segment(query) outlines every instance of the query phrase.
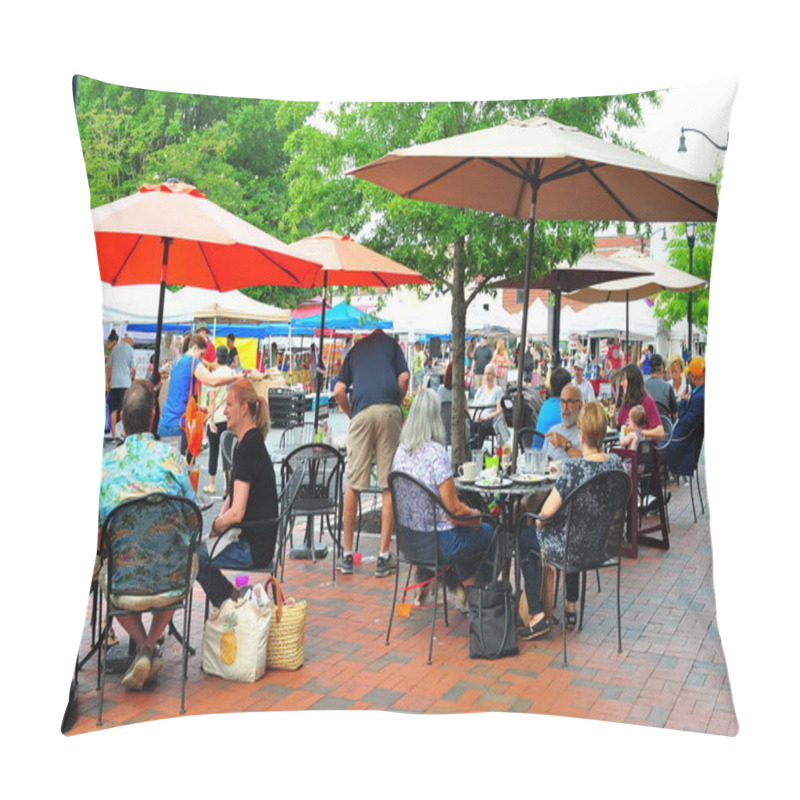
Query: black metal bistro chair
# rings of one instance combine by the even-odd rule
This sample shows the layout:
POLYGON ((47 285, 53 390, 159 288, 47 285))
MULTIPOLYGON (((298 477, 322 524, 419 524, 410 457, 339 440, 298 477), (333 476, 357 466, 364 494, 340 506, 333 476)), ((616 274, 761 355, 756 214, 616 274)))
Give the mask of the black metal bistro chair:
POLYGON ((236 446, 238 441, 236 435, 231 431, 226 429, 220 436, 220 449, 224 479, 224 486, 223 497, 227 497, 231 489, 231 479, 233 460, 236 446))
MULTIPOLYGON (((547 518, 527 511, 520 519, 520 525, 541 519, 542 525, 539 531, 546 562, 567 575, 581 573, 580 611, 578 630, 582 629, 584 616, 586 589, 586 571, 606 568, 617 568, 617 612, 618 652, 622 652, 620 595, 621 549, 631 489, 631 480, 624 470, 615 469, 598 474, 577 487, 564 498, 556 513, 547 518)), ((567 664, 566 586, 564 586, 562 597, 563 645, 563 662, 567 664)))
POLYGON ((665 459, 669 465, 670 472, 678 478, 683 477, 688 479, 694 519, 697 523, 697 515, 694 496, 694 482, 697 478, 697 490, 701 508, 701 513, 705 513, 700 481, 698 473, 698 466, 704 438, 704 430, 700 428, 696 428, 680 437, 672 436, 669 448, 665 453, 665 459), (691 471, 685 475, 686 470, 677 470, 669 460, 670 450, 674 448, 681 448, 688 449, 692 452, 691 471))
MULTIPOLYGON (((280 569, 280 580, 283 581, 284 559, 285 547, 292 516, 292 511, 305 476, 306 464, 301 464, 293 473, 283 489, 278 499, 279 515, 273 519, 243 522, 233 525, 221 532, 220 536, 214 539, 209 554, 211 561, 215 556, 215 552, 224 534, 231 528, 238 528, 244 530, 251 528, 261 528, 272 525, 277 527, 275 548, 272 560, 268 563, 255 563, 245 567, 230 568, 234 571, 241 574, 264 573, 274 577, 280 569)), ((206 596, 205 609, 205 619, 207 619, 210 611, 210 601, 206 596)), ((219 569, 226 570, 225 566, 219 569)))
POLYGON ((121 503, 106 517, 101 534, 101 548, 105 574, 99 578, 107 596, 106 623, 102 634, 100 696, 97 725, 102 725, 109 628, 114 617, 170 609, 183 611, 183 634, 179 640, 182 648, 180 714, 185 713, 185 688, 189 650, 192 591, 197 565, 195 551, 202 532, 202 515, 197 505, 185 497, 155 493, 121 503))
MULTIPOLYGON (((409 564, 403 596, 404 602, 413 566, 432 570, 434 574, 433 611, 427 664, 431 664, 436 621, 439 577, 456 563, 457 559, 445 558, 439 550, 436 525, 437 513, 448 513, 437 495, 414 478, 402 472, 395 471, 389 474, 389 486, 392 496, 394 516, 394 528, 399 562, 409 564)), ((396 607, 399 582, 399 568, 395 573, 395 584, 386 638, 386 646, 389 642, 396 607)), ((449 518, 461 522, 465 522, 480 519, 496 527, 497 521, 489 515, 460 517, 448 514, 449 518)), ((443 590, 444 622, 449 626, 446 590, 443 590)))
POLYGON ((306 545, 310 549, 312 560, 315 556, 312 525, 315 518, 320 520, 320 541, 326 528, 333 541, 332 574, 335 582, 337 550, 341 554, 341 536, 343 509, 343 490, 345 459, 341 452, 332 446, 320 443, 302 445, 287 455, 281 466, 282 485, 286 486, 292 475, 302 463, 306 465, 305 474, 291 512, 291 527, 298 518, 306 518, 308 523, 306 545))

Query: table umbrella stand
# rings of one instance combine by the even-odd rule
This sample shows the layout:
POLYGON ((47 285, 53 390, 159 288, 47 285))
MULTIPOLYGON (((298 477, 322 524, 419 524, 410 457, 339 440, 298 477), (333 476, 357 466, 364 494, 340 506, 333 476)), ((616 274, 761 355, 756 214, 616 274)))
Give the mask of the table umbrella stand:
POLYGON ((160 373, 160 361, 161 341, 163 326, 164 305, 166 288, 166 272, 169 259, 169 248, 173 241, 172 237, 162 237, 163 248, 162 261, 162 272, 160 284, 158 313, 157 322, 155 344, 153 371, 154 376, 160 373))
MULTIPOLYGON (((524 283, 523 304, 520 337, 521 348, 524 348, 526 342, 529 307, 532 261, 534 241, 536 214, 536 203, 538 191, 538 182, 532 185, 532 194, 530 212, 524 283)), ((513 415, 513 427, 515 431, 519 431, 521 427, 522 415, 522 383, 519 379, 520 372, 518 367, 517 391, 515 395, 513 415)), ((511 470, 515 473, 519 448, 519 436, 514 435, 511 470)))

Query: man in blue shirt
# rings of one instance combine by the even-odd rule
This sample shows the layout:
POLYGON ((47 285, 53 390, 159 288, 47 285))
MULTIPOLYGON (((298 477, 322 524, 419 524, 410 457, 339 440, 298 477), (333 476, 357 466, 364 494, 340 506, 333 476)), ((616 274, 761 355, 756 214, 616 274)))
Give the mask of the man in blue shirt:
POLYGON ((334 395, 339 406, 350 418, 347 441, 347 484, 344 497, 343 516, 344 553, 338 569, 344 574, 352 574, 354 561, 352 552, 359 493, 369 488, 373 453, 377 460, 378 484, 382 491, 381 537, 375 577, 384 577, 396 571, 396 558, 389 552, 393 522, 391 495, 388 485, 388 476, 399 439, 403 421, 401 403, 408 390, 410 374, 407 362, 397 342, 378 329, 358 342, 348 352, 334 387, 334 395), (353 395, 347 398, 350 387, 353 395))

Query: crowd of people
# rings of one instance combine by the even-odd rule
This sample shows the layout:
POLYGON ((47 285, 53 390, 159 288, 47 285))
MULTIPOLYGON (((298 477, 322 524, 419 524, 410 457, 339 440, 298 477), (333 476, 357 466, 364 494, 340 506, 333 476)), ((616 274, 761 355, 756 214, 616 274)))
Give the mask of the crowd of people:
MULTIPOLYGON (((210 537, 229 536, 222 552, 199 546, 197 580, 215 607, 239 592, 220 571, 270 563, 276 547, 276 526, 262 521, 278 517, 278 498, 274 467, 265 443, 270 424, 266 402, 240 374, 235 345, 215 347, 207 332, 200 329, 185 340, 171 370, 169 387, 158 425, 156 395, 151 381, 136 378, 130 355, 112 330, 107 378, 110 405, 120 416, 125 436, 104 454, 100 496, 99 525, 121 501, 157 491, 198 499, 188 479, 182 419, 190 397, 196 396, 207 412, 209 460, 207 493, 214 494, 221 432, 228 429, 238 437, 228 494, 211 527, 210 537)), ((393 469, 409 474, 437 495, 445 509, 435 522, 441 553, 456 560, 457 574, 464 585, 489 579, 495 544, 491 527, 477 519, 465 525, 453 517, 479 514, 458 497, 441 412, 442 397, 452 398, 452 364, 439 391, 419 390, 404 423, 401 405, 409 389, 411 370, 399 343, 379 329, 353 343, 346 353, 333 389, 337 404, 349 419, 340 573, 353 574, 355 567, 353 544, 359 494, 370 487, 373 460, 377 465, 377 481, 382 493, 381 530, 375 577, 383 578, 397 571, 397 560, 391 549, 394 515, 387 477, 393 469)), ((571 489, 602 470, 620 467, 618 458, 605 452, 608 423, 619 430, 622 444, 634 448, 644 439, 660 440, 666 435, 662 415, 674 425, 673 437, 687 446, 667 449, 667 462, 677 475, 692 474, 704 425, 705 360, 696 356, 685 369, 679 359, 670 360, 668 377, 663 357, 648 350, 647 378, 638 363, 621 366, 612 419, 606 406, 596 401, 581 359, 552 370, 546 383, 549 394, 538 413, 535 447, 544 448, 547 458, 564 463, 554 488, 537 510, 545 517, 552 516, 571 489)), ((519 634, 524 641, 549 634, 552 625, 542 606, 542 554, 558 554, 563 547, 563 531, 548 530, 546 538, 532 525, 520 540, 520 556, 529 613, 519 634)), ((502 413, 503 381, 512 362, 503 344, 492 349, 483 336, 467 351, 478 383, 475 397, 483 413, 475 420, 480 437, 488 436, 494 419, 502 413)), ((162 668, 157 646, 173 612, 156 613, 148 630, 137 613, 119 618, 138 650, 121 683, 137 690, 150 683, 162 668)), ((567 577, 567 626, 576 624, 577 576, 567 577)), ((542 368, 540 353, 531 345, 530 371, 542 368)))

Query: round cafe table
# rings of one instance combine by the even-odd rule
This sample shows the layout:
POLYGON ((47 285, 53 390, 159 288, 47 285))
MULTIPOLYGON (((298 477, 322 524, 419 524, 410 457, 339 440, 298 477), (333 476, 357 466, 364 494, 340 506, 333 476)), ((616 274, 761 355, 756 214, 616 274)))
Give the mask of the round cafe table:
POLYGON ((510 477, 506 478, 503 485, 493 486, 484 486, 472 481, 467 481, 456 475, 455 482, 459 494, 471 495, 477 498, 477 505, 486 510, 493 499, 500 507, 500 520, 497 550, 495 564, 495 575, 502 571, 503 579, 508 580, 510 576, 510 564, 513 555, 515 566, 515 591, 518 601, 521 588, 521 577, 519 560, 517 556, 518 548, 516 538, 516 523, 520 504, 525 497, 539 497, 543 501, 555 485, 555 478, 547 476, 545 480, 535 483, 516 481, 510 477))

